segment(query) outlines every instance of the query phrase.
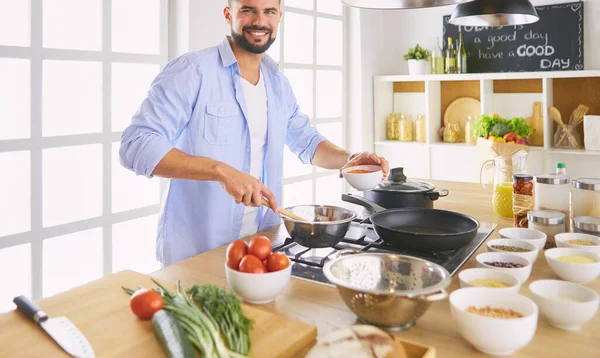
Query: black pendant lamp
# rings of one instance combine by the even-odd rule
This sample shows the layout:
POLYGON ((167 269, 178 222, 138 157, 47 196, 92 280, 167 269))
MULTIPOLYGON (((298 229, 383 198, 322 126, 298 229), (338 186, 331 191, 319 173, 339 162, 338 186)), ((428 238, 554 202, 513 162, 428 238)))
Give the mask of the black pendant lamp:
POLYGON ((529 0, 474 0, 457 5, 448 23, 459 26, 496 26, 521 25, 533 23, 539 20, 536 10, 529 0))
POLYGON ((342 4, 352 7, 370 9, 385 9, 389 10, 398 9, 410 9, 432 7, 451 5, 459 4, 470 0, 342 0, 342 4))

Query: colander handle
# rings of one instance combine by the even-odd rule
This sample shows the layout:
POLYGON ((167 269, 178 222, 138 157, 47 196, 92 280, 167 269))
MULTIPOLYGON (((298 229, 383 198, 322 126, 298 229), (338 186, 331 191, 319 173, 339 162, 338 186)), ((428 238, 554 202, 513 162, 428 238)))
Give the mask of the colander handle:
POLYGON ((440 292, 434 294, 428 295, 423 295, 415 297, 414 298, 429 302, 433 302, 443 300, 447 298, 448 294, 445 289, 441 289, 440 292))
POLYGON ((342 249, 333 254, 330 258, 332 260, 336 259, 340 257, 346 256, 363 253, 363 252, 358 250, 352 249, 342 249))

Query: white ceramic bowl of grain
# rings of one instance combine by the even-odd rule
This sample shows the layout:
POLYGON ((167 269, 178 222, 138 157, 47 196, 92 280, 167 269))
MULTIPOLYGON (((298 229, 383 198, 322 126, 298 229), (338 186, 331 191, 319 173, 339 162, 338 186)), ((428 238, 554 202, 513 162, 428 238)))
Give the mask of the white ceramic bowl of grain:
POLYGON ((599 295, 593 290, 580 284, 557 280, 540 280, 532 282, 529 286, 533 301, 537 304, 540 311, 546 318, 553 327, 569 331, 575 331, 580 330, 581 326, 593 318, 597 313, 600 300, 599 295))
POLYGON ((493 289, 472 287, 455 290, 449 297, 452 318, 458 326, 461 336, 478 350, 491 355, 509 355, 530 343, 536 332, 538 317, 538 308, 532 300, 524 296, 510 292, 500 292, 493 289), (518 313, 521 317, 513 318, 509 315, 502 315, 502 318, 497 317, 491 317, 468 311, 469 307, 474 307, 481 311, 489 310, 518 313))
POLYGON ((497 292, 509 292, 516 293, 520 290, 521 284, 518 278, 507 272, 486 268, 471 268, 460 271, 458 275, 461 288, 476 287, 486 287, 494 290, 497 292), (477 285, 476 282, 481 280, 489 280, 498 281, 507 286, 505 287, 493 287, 481 286, 481 282, 477 285))
POLYGON ((571 248, 583 250, 593 252, 600 255, 600 237, 588 234, 580 233, 563 233, 555 236, 555 240, 558 248, 571 248), (582 244, 584 243, 589 243, 586 245, 582 244), (592 243, 593 245, 588 244, 592 243))
POLYGON ((545 251, 545 258, 552 271, 560 278, 564 280, 576 283, 585 284, 594 280, 600 275, 600 255, 596 254, 592 252, 578 249, 560 248, 553 248, 545 251), (571 256, 575 256, 590 259, 594 263, 583 263, 565 262, 558 259, 562 257, 568 257, 571 256))
POLYGON ((532 271, 532 263, 524 257, 516 255, 512 253, 494 252, 488 252, 486 253, 480 253, 475 257, 478 267, 497 270, 509 273, 518 278, 521 284, 527 281, 532 271), (523 267, 513 267, 509 268, 505 267, 500 267, 488 264, 486 262, 490 263, 493 262, 519 264, 523 267))
POLYGON ((547 239, 547 235, 543 232, 527 228, 505 228, 498 231, 502 239, 517 239, 527 241, 536 245, 539 251, 543 250, 545 246, 547 239))
POLYGON ((488 252, 504 252, 514 254, 525 258, 531 262, 534 263, 537 259, 539 251, 536 245, 530 242, 524 240, 514 239, 498 239, 494 240, 487 241, 487 248, 488 252), (510 251, 499 249, 493 246, 499 247, 498 246, 502 247, 503 246, 516 247, 525 250, 524 252, 510 251))

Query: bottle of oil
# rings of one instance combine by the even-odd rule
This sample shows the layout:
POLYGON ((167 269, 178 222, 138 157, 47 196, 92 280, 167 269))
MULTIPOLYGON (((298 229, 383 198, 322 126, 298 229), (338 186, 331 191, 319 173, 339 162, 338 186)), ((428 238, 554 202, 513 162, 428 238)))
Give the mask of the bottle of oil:
POLYGON ((459 27, 459 41, 457 55, 457 72, 462 74, 468 72, 467 69, 467 57, 468 57, 466 49, 464 43, 464 38, 462 30, 460 26, 459 27))
POLYGON ((448 37, 448 43, 446 52, 445 57, 445 73, 448 74, 453 74, 457 73, 457 59, 456 50, 454 49, 452 37, 448 37))

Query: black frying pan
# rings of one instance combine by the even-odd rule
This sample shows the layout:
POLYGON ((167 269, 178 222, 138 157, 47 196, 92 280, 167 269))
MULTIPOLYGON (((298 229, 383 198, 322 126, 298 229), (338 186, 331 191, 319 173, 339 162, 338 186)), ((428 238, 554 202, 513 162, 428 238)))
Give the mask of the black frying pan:
POLYGON ((420 252, 432 252, 452 250, 460 248, 468 244, 475 238, 480 225, 477 220, 467 215, 445 210, 422 208, 406 208, 386 209, 362 197, 350 194, 343 194, 341 200, 363 206, 373 213, 368 220, 372 223, 376 234, 386 243, 399 249, 420 252))

